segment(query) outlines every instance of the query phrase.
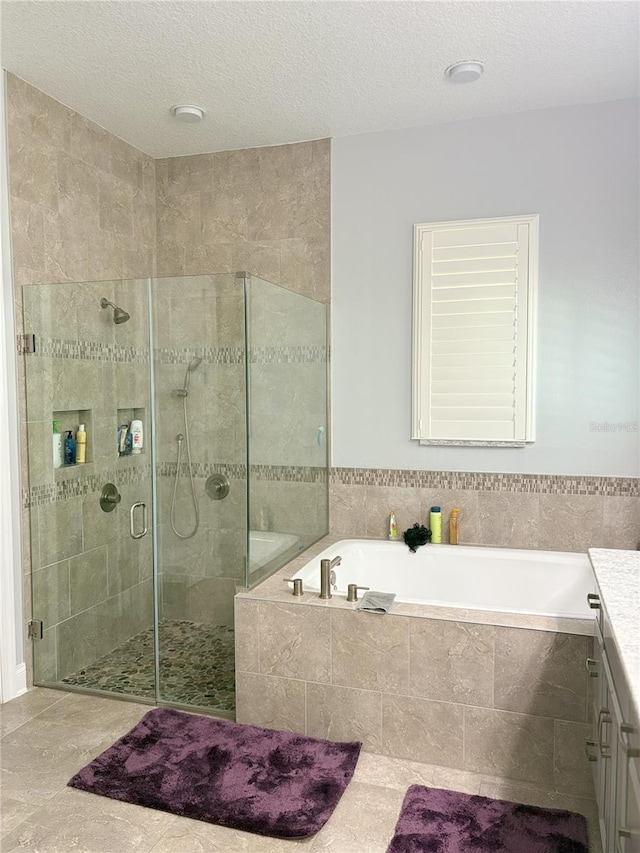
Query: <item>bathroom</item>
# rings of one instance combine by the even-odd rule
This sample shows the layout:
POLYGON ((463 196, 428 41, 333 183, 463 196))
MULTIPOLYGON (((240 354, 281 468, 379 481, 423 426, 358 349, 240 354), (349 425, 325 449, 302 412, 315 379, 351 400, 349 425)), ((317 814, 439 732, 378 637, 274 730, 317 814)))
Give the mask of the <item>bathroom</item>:
MULTIPOLYGON (((495 53, 484 57, 482 42, 473 39, 438 49, 429 72, 439 99, 426 111, 413 84, 413 112, 356 126, 326 124, 328 130, 277 132, 278 115, 254 136, 250 111, 236 109, 226 145, 217 143, 216 99, 197 98, 172 82, 152 130, 116 105, 94 70, 86 86, 73 86, 79 77, 49 51, 21 51, 16 28, 75 53, 77 69, 90 67, 91 38, 82 46, 76 32, 109 33, 114 44, 145 26, 143 10, 115 22, 103 3, 77 14, 69 4, 36 14, 17 3, 3 14, 6 80, 11 258, 3 238, 5 284, 13 282, 11 333, 36 335, 36 354, 8 352, 8 372, 18 371, 7 413, 7 511, 20 564, 3 582, 2 699, 9 699, 38 683, 47 697, 66 684, 78 709, 89 694, 132 715, 138 705, 105 699, 110 694, 234 716, 234 593, 256 583, 246 532, 287 536, 264 559, 270 604, 235 598, 238 690, 261 695, 262 715, 241 722, 300 729, 313 689, 317 720, 346 697, 338 688, 368 691, 366 678, 334 684, 298 673, 290 679, 263 671, 255 657, 255 612, 268 624, 297 605, 283 580, 318 550, 295 556, 321 539, 386 539, 389 511, 395 511, 399 530, 427 521, 432 505, 459 509, 461 545, 583 553, 589 548, 634 550, 640 541, 637 181, 637 74, 631 24, 637 4, 617 4, 608 30, 599 3, 583 19, 562 3, 561 25, 586 27, 579 54, 593 39, 602 55, 621 57, 614 68, 559 94, 547 79, 546 93, 516 93, 496 73, 522 81, 525 71, 504 66, 488 20, 475 22, 495 53), (413 228, 418 223, 538 214, 540 231, 535 380, 536 439, 522 447, 424 446, 411 437, 413 228), (86 419, 88 472, 52 469, 51 420, 73 430, 86 419), (186 697, 181 659, 219 651, 224 671, 212 696, 186 697), (486 61, 486 73, 476 84, 445 87, 444 67, 471 54, 486 61), (145 426, 142 454, 116 456, 117 428, 138 419, 145 426), (88 666, 150 630, 126 662, 114 661, 95 682, 88 666), (201 125, 177 124, 168 107, 192 99, 206 110, 201 125), (209 624, 211 646, 189 651, 181 629, 209 624), (498 108, 474 105, 475 87, 497 87, 505 99, 498 108), (98 507, 104 483, 113 481, 122 500, 110 513, 98 507), (153 635, 154 605, 174 633, 153 635), (44 622, 42 640, 25 635, 30 618, 44 622), (143 689, 129 676, 146 659, 143 689), (130 315, 121 324, 103 298, 130 315), (134 542, 129 526, 151 532, 134 542)), ((419 4, 400 4, 385 58, 413 44, 415 20, 446 29, 453 11, 432 20, 419 4)), ((339 24, 359 27, 361 74, 383 85, 362 33, 381 48, 382 21, 351 11, 339 24)), ((530 26, 555 45, 554 74, 565 73, 559 37, 529 3, 518 24, 522 50, 530 26)), ((283 32, 328 25, 298 3, 288 14, 271 10, 283 32)), ((591 726, 587 711, 569 718, 551 716, 580 748, 591 726)), ((14 795, 15 813, 26 821, 47 803, 42 795, 14 795)), ((587 657, 587 635, 570 634, 570 661, 587 657)), ((159 23, 147 48, 177 54, 159 23)), ((151 84, 167 87, 167 76, 146 52, 151 84)), ((243 57, 257 80, 266 47, 243 57)), ((237 56, 224 72, 222 56, 215 67, 225 80, 243 70, 237 56)), ((505 767, 493 766, 484 775, 518 785, 505 767)), ((202 9, 186 19, 185 40, 198 32, 202 9)), ((391 763, 409 757, 378 752, 373 734, 366 749, 391 763)), ((443 765, 417 746, 415 762, 443 765)), ((242 33, 243 16, 219 22, 242 33)), ((112 67, 114 84, 133 72, 112 67)), ((448 766, 451 777, 478 769, 448 766)), ((516 709, 494 713, 527 714, 524 698, 516 709)), ((535 791, 535 774, 519 782, 535 791)), ((587 787, 573 795, 591 803, 587 787)))

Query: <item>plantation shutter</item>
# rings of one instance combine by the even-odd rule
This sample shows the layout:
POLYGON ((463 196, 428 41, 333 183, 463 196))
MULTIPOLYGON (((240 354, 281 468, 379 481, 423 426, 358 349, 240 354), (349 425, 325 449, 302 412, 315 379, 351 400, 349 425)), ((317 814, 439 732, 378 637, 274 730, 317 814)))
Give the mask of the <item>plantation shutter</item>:
POLYGON ((532 440, 532 322, 537 252, 537 216, 417 225, 415 231, 414 332, 414 437, 425 443, 519 443, 532 440))

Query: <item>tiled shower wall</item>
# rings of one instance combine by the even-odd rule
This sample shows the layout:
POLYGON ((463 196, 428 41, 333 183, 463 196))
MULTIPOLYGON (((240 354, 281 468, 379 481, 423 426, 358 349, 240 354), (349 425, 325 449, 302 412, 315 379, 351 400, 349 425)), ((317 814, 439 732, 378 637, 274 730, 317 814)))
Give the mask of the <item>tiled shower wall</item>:
POLYGON ((331 533, 343 536, 387 538, 389 511, 395 510, 400 534, 417 522, 428 526, 430 506, 441 505, 443 520, 443 541, 448 542, 448 524, 451 508, 459 508, 459 543, 534 549, 584 552, 591 547, 634 549, 640 545, 640 482, 639 478, 476 473, 371 469, 334 468, 331 472, 330 501, 331 533))
MULTIPOLYGON (((122 391, 135 394, 139 375, 132 350, 134 323, 116 327, 98 305, 99 296, 125 301, 133 309, 132 293, 115 292, 120 285, 109 283, 97 295, 96 285, 40 288, 39 311, 32 310, 29 331, 40 335, 41 352, 27 362, 33 382, 28 415, 24 395, 24 361, 19 359, 20 414, 29 436, 31 469, 29 482, 26 444, 20 448, 24 498, 23 529, 24 622, 31 616, 31 546, 37 583, 36 616, 45 622, 45 641, 37 644, 39 677, 55 679, 73 670, 147 625, 151 617, 149 569, 148 543, 133 553, 123 513, 102 514, 98 506, 98 492, 108 477, 116 480, 125 501, 137 495, 133 471, 117 471, 115 455, 107 458, 106 448, 113 449, 113 434, 105 435, 106 421, 124 401, 122 391), (52 411, 92 409, 96 431, 88 437, 95 460, 83 469, 53 472, 51 454, 52 411), (62 340, 87 342, 82 353, 63 348, 62 340)), ((155 247, 155 165, 152 159, 12 75, 8 75, 7 96, 12 246, 17 330, 22 332, 22 284, 116 280, 153 275, 155 247)), ((31 678, 30 643, 25 643, 29 682, 31 678)))
MULTIPOLYGON (((22 284, 114 280, 160 275, 230 272, 241 269, 321 301, 329 302, 330 141, 156 161, 17 78, 8 75, 10 194, 17 331, 22 332, 22 284)), ((24 396, 20 402, 22 422, 29 422, 33 471, 29 483, 26 446, 21 448, 24 499, 23 532, 25 620, 30 617, 31 538, 38 550, 36 567, 47 575, 39 605, 50 628, 49 643, 39 644, 40 667, 51 678, 88 659, 58 660, 53 637, 58 627, 74 619, 82 636, 91 634, 98 618, 115 626, 112 634, 96 629, 100 640, 88 643, 88 656, 105 650, 104 644, 121 642, 121 634, 144 627, 124 618, 121 632, 106 604, 110 597, 102 546, 120 541, 120 534, 93 541, 94 526, 108 516, 92 514, 107 470, 127 501, 129 484, 114 459, 93 460, 93 471, 54 472, 50 466, 50 411, 27 417, 24 396), (81 573, 83 588, 93 588, 90 607, 71 602, 71 578, 81 573), (94 569, 77 569, 86 553, 94 569), (69 543, 62 543, 64 527, 69 531, 69 543), (34 508, 30 537, 29 506, 34 508)), ((41 296, 42 317, 56 334, 31 367, 59 381, 52 411, 81 406, 110 412, 110 399, 98 400, 103 375, 115 370, 128 389, 129 385, 122 372, 132 368, 137 382, 142 372, 135 369, 125 338, 136 330, 133 321, 117 327, 107 325, 108 316, 93 304, 95 291, 83 286, 41 296), (96 321, 102 333, 118 331, 116 350, 96 345, 96 321), (79 346, 63 353, 57 350, 64 335, 79 346)), ((238 496, 246 487, 246 474, 236 462, 243 442, 238 426, 244 406, 238 383, 227 378, 210 388, 214 404, 211 413, 201 412, 193 432, 206 430, 204 459, 194 458, 200 494, 210 471, 226 467, 238 496)), ((222 558, 225 589, 230 594, 241 570, 238 558, 237 506, 229 501, 212 527, 207 541, 166 550, 167 580, 182 575, 166 599, 168 617, 185 606, 184 562, 198 563, 197 576, 206 574, 206 552, 212 545, 222 558)), ((185 299, 184 283, 176 278, 174 299, 165 307, 172 340, 164 345, 185 350, 177 365, 167 356, 159 390, 166 394, 182 384, 185 366, 194 351, 193 325, 201 322, 203 311, 185 299)), ((272 524, 287 526, 286 505, 299 502, 301 488, 316 492, 315 478, 303 476, 309 467, 266 464, 257 473, 281 505, 280 515, 273 513, 272 524)), ((177 412, 169 406, 164 424, 167 445, 162 455, 160 495, 166 509, 173 471, 177 412)), ((212 613, 212 596, 191 583, 186 605, 194 618, 198 609, 212 613)), ((220 348, 220 322, 234 322, 217 311, 212 332, 220 348)), ((225 594, 228 606, 214 617, 219 623, 231 620, 231 597, 225 594)), ((101 446, 106 426, 99 422, 89 440, 101 446)), ((205 365, 197 381, 209 380, 217 365, 205 365)), ((131 308, 131 293, 117 293, 115 297, 131 308)), ((24 390, 24 375, 19 375, 19 389, 24 390)), ((203 498, 207 512, 212 502, 203 498)))
POLYGON ((164 276, 201 274, 242 270, 322 302, 330 301, 330 141, 326 139, 303 143, 157 160, 157 274, 164 276))

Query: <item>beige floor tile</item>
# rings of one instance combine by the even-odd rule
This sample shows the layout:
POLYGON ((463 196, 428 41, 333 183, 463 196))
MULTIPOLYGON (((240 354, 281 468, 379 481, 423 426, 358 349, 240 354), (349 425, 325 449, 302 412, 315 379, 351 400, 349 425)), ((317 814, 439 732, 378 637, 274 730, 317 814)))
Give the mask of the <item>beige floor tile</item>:
POLYGON ((39 688, 34 688, 21 696, 0 706, 0 737, 3 737, 53 705, 59 702, 68 695, 64 692, 39 688))
POLYGON ((393 835, 404 797, 404 791, 360 783, 352 782, 349 786, 328 822, 315 838, 310 853, 371 853, 384 853, 393 835))
POLYGON ((238 831, 186 818, 176 818, 173 824, 152 849, 152 853, 294 853, 298 851, 310 853, 314 838, 293 841, 265 837, 255 834, 238 831))
POLYGON ((432 787, 444 788, 469 793, 478 793, 484 777, 467 771, 433 765, 364 752, 361 753, 353 778, 354 782, 364 783, 405 792, 410 785, 416 784, 432 787))
MULTIPOLYGON (((38 806, 30 803, 26 803, 22 801, 3 796, 0 800, 0 838, 11 832, 15 831, 22 823, 28 819, 38 810, 38 806)), ((4 848, 0 845, 0 851, 4 848)))
POLYGON ((62 853, 78 850, 87 853, 111 853, 148 851, 176 820, 175 816, 157 810, 145 808, 69 788, 65 788, 34 814, 28 826, 20 827, 16 835, 20 837, 31 831, 38 840, 37 852, 58 850, 62 853), (47 846, 53 841, 57 846, 47 846))
POLYGON ((117 699, 103 698, 79 694, 67 694, 62 701, 44 711, 39 717, 41 721, 86 727, 98 726, 105 729, 131 728, 146 713, 150 710, 151 706, 128 702, 117 699))

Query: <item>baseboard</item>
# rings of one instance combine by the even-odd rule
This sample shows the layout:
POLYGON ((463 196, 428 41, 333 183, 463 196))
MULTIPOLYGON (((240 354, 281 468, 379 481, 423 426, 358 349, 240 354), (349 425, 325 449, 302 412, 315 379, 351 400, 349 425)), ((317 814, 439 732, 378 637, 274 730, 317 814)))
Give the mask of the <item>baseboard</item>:
POLYGON ((22 663, 16 667, 15 684, 16 693, 14 698, 27 692, 27 681, 26 664, 22 663))

